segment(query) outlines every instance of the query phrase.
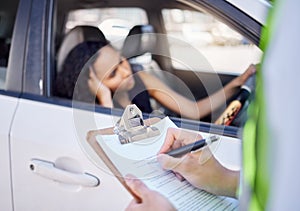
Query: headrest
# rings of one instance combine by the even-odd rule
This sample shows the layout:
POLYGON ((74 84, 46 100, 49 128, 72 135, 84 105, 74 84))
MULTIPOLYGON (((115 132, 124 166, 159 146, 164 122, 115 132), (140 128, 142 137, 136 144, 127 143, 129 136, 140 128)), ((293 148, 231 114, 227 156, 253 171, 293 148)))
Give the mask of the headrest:
POLYGON ((126 38, 125 39, 122 49, 122 55, 126 58, 130 58, 134 57, 139 56, 147 52, 152 52, 153 49, 156 44, 156 39, 154 33, 154 29, 152 25, 135 25, 129 32, 126 38))
POLYGON ((99 28, 92 26, 76 26, 67 33, 63 40, 58 52, 57 57, 57 71, 60 72, 62 68, 62 66, 69 52, 77 45, 85 41, 106 41, 106 39, 104 35, 99 28))

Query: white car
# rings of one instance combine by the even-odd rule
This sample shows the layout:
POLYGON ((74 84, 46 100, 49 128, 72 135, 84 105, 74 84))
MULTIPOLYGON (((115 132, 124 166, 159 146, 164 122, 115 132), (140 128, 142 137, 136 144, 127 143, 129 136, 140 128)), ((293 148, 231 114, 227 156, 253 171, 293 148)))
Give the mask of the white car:
MULTIPOLYGON (((211 65, 211 69, 201 69, 191 70, 167 58, 154 55, 151 57, 160 68, 167 71, 184 82, 196 99, 206 96, 203 81, 210 84, 213 92, 216 75, 224 84, 242 72, 251 63, 259 63, 262 53, 259 47, 260 34, 270 3, 263 1, 236 1, 196 1, 186 0, 142 1, 56 0, 12 0, 0 2, 0 112, 0 166, 1 170, 0 185, 1 196, 0 203, 0 210, 120 210, 124 209, 132 198, 115 177, 111 176, 104 164, 89 147, 85 139, 88 131, 99 128, 114 126, 115 119, 121 116, 123 110, 106 108, 60 98, 53 96, 53 84, 60 60, 61 47, 69 31, 77 25, 87 25, 99 27, 107 38, 114 39, 119 34, 119 40, 124 40, 130 28, 136 25, 152 25, 157 33, 167 34, 179 40, 183 40, 201 51, 211 65), (117 28, 123 33, 110 30, 108 24, 100 24, 109 19, 116 21, 111 28, 117 28)), ((190 129, 206 132, 210 131, 235 138, 239 135, 240 125, 221 127, 212 123, 214 117, 210 116, 200 121, 181 119, 175 116, 171 119, 180 126, 190 129)), ((175 57, 181 54, 188 55, 190 49, 171 41, 157 46, 168 48, 170 57, 175 57)), ((142 58, 136 58, 136 62, 148 60, 147 54, 142 58)), ((172 87, 178 89, 173 81, 165 81, 172 87)), ((190 60, 191 64, 198 60, 190 60)))

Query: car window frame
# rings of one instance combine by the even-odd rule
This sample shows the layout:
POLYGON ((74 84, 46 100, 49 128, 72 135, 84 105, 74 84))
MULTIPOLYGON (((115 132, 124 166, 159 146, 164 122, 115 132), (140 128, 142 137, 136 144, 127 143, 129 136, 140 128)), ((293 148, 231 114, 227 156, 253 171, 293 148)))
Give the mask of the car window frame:
MULTIPOLYGON (((22 93, 22 98, 46 103, 54 104, 66 107, 74 108, 74 104, 69 100, 59 99, 51 96, 51 80, 53 76, 51 70, 53 73, 54 68, 51 64, 54 60, 54 47, 53 49, 54 44, 55 22, 55 12, 56 8, 53 0, 44 0, 42 5, 44 6, 44 15, 45 19, 42 21, 47 21, 48 27, 44 32, 46 33, 43 42, 44 48, 42 52, 45 56, 43 65, 41 68, 44 77, 43 86, 43 93, 34 93, 30 92, 30 88, 25 86, 25 88, 20 90, 22 93)), ((206 132, 214 131, 214 133, 218 133, 229 136, 234 137, 238 137, 239 135, 240 128, 233 127, 229 126, 220 126, 208 123, 197 121, 185 119, 175 118, 177 117, 170 117, 175 123, 177 125, 184 128, 206 132)), ((99 105, 94 106, 79 102, 75 107, 84 110, 89 110, 93 109, 94 112, 106 114, 112 114, 116 116, 121 116, 123 109, 111 109, 103 107, 99 105)), ((29 20, 29 10, 30 6, 35 0, 21 0, 23 6, 27 6, 27 14, 26 18, 29 20)), ((23 48, 24 53, 22 62, 29 55, 26 51, 26 47, 29 48, 30 46, 24 44, 29 40, 24 35, 23 39, 24 43, 23 48)), ((23 27, 23 33, 28 34, 26 30, 28 26, 29 21, 28 21, 26 26, 23 27)), ((30 79, 30 76, 25 77, 21 76, 22 79, 23 77, 24 83, 30 79)), ((33 74, 34 69, 30 69, 32 70, 25 71, 26 74, 33 74)), ((25 65, 21 62, 19 62, 22 67, 17 69, 22 70, 25 65)), ((144 114, 145 119, 150 116, 150 114, 144 114)), ((16 57, 11 55, 11 59, 16 57)), ((31 33, 30 36, 34 36, 31 33)), ((21 16, 19 15, 18 20, 21 16)))

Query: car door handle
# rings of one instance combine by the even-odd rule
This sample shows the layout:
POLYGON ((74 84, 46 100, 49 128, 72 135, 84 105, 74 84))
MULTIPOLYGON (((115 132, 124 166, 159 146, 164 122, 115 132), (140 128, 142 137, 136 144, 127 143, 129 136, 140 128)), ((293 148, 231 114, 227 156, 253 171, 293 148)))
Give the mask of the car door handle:
POLYGON ((86 173, 76 173, 61 169, 55 167, 54 163, 46 161, 34 159, 29 162, 29 167, 31 171, 41 176, 51 180, 63 183, 74 185, 78 185, 88 187, 95 187, 99 185, 100 184, 100 180, 96 177, 90 174, 86 173))

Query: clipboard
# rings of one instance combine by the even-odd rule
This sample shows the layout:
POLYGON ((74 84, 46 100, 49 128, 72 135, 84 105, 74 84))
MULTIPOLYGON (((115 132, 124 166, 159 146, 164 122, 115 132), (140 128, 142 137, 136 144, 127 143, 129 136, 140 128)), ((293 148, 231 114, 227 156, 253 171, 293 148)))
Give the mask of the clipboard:
POLYGON ((147 160, 150 156, 156 155, 164 141, 167 130, 170 127, 177 127, 168 117, 161 119, 157 118, 145 120, 145 126, 153 125, 160 129, 161 133, 158 137, 142 140, 140 142, 121 145, 118 141, 118 137, 116 133, 115 127, 106 128, 89 132, 87 138, 88 143, 102 160, 112 173, 124 187, 133 197, 138 203, 142 202, 141 198, 128 187, 125 181, 124 176, 128 173, 132 173, 142 180, 149 188, 160 193, 169 199, 176 209, 181 210, 193 210, 197 209, 210 210, 215 207, 219 207, 224 210, 234 210, 238 209, 238 201, 235 199, 227 197, 217 196, 196 188, 191 185, 188 181, 181 181, 177 180, 175 175, 169 170, 167 171, 158 166, 158 162, 151 159, 147 160), (155 139, 159 141, 153 142, 149 145, 142 145, 151 139, 155 139), (122 159, 124 154, 129 160, 129 166, 125 165, 127 161, 122 159), (129 152, 137 152, 134 156, 129 152), (183 197, 181 191, 186 191, 183 197), (207 201, 207 203, 202 203, 202 199, 207 201), (101 134, 101 138, 97 136, 101 134), (134 149, 134 151, 130 151, 130 149, 134 149), (164 182, 166 181, 173 181, 171 182, 164 182))
MULTIPOLYGON (((87 138, 87 140, 90 145, 94 150, 96 153, 102 160, 110 170, 113 174, 126 189, 134 198, 137 202, 137 203, 141 203, 141 198, 132 191, 127 185, 123 176, 122 177, 120 172, 110 159, 105 152, 98 143, 95 136, 101 134, 101 131, 91 131, 94 133, 87 138)), ((106 128, 105 131, 111 133, 113 133, 113 127, 109 128, 106 128)), ((103 133, 102 131, 102 134, 106 134, 108 133, 103 133)))
POLYGON ((120 142, 124 144, 131 142, 138 141, 140 139, 158 134, 152 133, 154 128, 150 126, 160 121, 161 119, 156 117, 148 119, 144 121, 142 118, 142 114, 138 108, 134 104, 126 107, 123 115, 117 123, 115 127, 104 128, 102 129, 89 131, 87 137, 87 141, 96 153, 102 160, 112 173, 133 197, 139 203, 141 202, 141 198, 132 191, 127 185, 124 178, 121 173, 111 160, 103 148, 99 144, 96 139, 96 135, 109 135, 118 134, 120 142), (119 134, 121 129, 116 129, 116 127, 122 128, 124 133, 119 134), (142 119, 138 120, 139 125, 136 125, 136 121, 137 117, 142 119), (132 133, 128 133, 130 129, 134 129, 132 133), (130 140, 124 140, 124 138, 130 138, 130 140), (135 122, 131 123, 131 121, 132 120, 135 122), (141 131, 136 131, 139 129, 141 131))

